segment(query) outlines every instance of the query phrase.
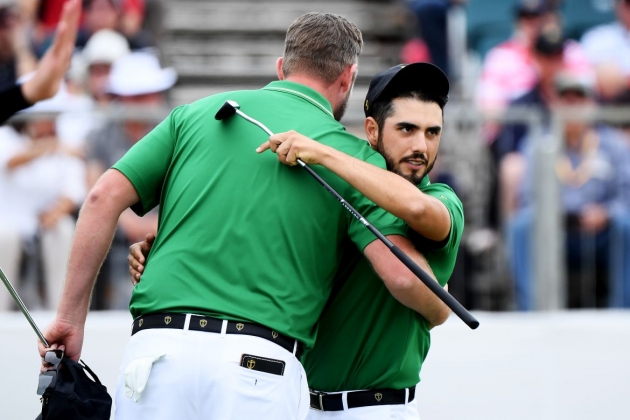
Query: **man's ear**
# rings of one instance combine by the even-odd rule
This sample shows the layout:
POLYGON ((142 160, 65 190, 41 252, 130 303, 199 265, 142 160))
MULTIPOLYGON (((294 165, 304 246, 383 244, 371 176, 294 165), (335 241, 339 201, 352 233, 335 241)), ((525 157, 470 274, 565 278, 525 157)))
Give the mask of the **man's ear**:
POLYGON ((373 149, 376 149, 378 139, 379 129, 378 124, 373 117, 367 117, 365 121, 365 130, 368 142, 369 142, 373 149))
POLYGON ((346 68, 342 74, 340 79, 340 86, 345 93, 352 88, 354 83, 356 74, 358 69, 358 64, 355 63, 351 65, 346 67, 346 68))
POLYGON ((283 57, 279 57, 277 60, 276 64, 276 68, 277 74, 279 80, 284 80, 284 76, 282 68, 283 62, 283 57))

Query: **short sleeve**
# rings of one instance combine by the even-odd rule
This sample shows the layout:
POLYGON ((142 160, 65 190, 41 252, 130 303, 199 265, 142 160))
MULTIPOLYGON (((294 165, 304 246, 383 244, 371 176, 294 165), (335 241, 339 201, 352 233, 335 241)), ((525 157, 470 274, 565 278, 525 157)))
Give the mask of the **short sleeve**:
POLYGON ((410 232, 410 237, 415 246, 419 249, 428 249, 434 252, 445 253, 456 252, 459 246, 463 234, 464 224, 464 217, 463 206, 460 200, 452 189, 445 184, 437 183, 420 188, 422 192, 442 202, 449 212, 451 223, 449 234, 443 241, 436 242, 427 239, 415 232, 410 232))
POLYGON ((444 251, 448 252, 455 251, 458 249, 464 229, 464 212, 462 203, 453 190, 445 185, 443 185, 438 194, 431 194, 443 203, 449 212, 451 220, 451 227, 447 241, 443 248, 444 251))
MULTIPOLYGON (((384 235, 398 235, 407 237, 407 226, 405 222, 379 207, 373 202, 359 192, 358 190, 352 189, 351 196, 347 200, 369 223, 384 235)), ((349 214, 348 215, 351 219, 348 230, 349 237, 356 245, 360 251, 377 238, 361 221, 349 214)), ((385 160, 379 153, 372 153, 365 161, 381 168, 385 168, 385 160)))
POLYGON ((141 217, 159 204, 162 189, 173 155, 177 138, 176 128, 177 124, 177 116, 183 107, 178 107, 161 123, 128 151, 112 168, 119 171, 128 178, 136 190, 140 198, 140 202, 130 208, 141 217))

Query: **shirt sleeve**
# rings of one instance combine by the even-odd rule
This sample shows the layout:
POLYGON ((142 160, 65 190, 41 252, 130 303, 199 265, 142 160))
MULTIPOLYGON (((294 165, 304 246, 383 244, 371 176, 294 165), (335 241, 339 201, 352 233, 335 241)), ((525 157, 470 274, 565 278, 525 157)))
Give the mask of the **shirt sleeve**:
MULTIPOLYGON (((437 183, 422 188, 423 192, 441 201, 445 206, 449 213, 451 221, 451 226, 448 236, 444 241, 438 242, 430 241, 410 229, 410 238, 415 247, 422 253, 429 251, 425 256, 432 255, 437 258, 441 258, 444 263, 439 267, 431 267, 435 269, 440 268, 439 272, 435 270, 435 276, 439 283, 443 286, 447 283, 453 270, 455 263, 457 254, 461 241, 465 224, 463 206, 460 200, 452 189, 448 185, 437 183)), ((431 264, 431 258, 428 263, 431 264)))
POLYGON ((148 134, 131 148, 112 168, 118 170, 130 180, 140 197, 140 202, 130 207, 138 216, 143 216, 159 204, 163 185, 171 163, 177 139, 177 132, 178 116, 184 106, 172 110, 170 115, 148 134))
POLYGON ((424 193, 437 199, 443 203, 449 212, 451 223, 450 231, 446 239, 438 242, 430 241, 422 237, 414 238, 414 244, 418 238, 422 241, 423 246, 427 246, 435 251, 445 252, 448 253, 453 251, 457 251, 463 234, 464 226, 464 216, 463 205, 460 199, 450 187, 445 184, 438 183, 432 184, 422 189, 424 193))
MULTIPOLYGON (((373 202, 359 192, 359 191, 351 187, 351 192, 347 200, 369 223, 384 235, 398 235, 407 237, 407 226, 405 222, 379 207, 373 202)), ((348 212, 350 219, 348 234, 359 250, 363 251, 366 246, 377 238, 361 221, 357 219, 348 212)), ((365 161, 385 169, 385 160, 379 153, 372 153, 365 161)))
POLYGON ((6 90, 0 91, 0 124, 2 124, 15 113, 31 106, 24 97, 21 89, 21 85, 16 85, 6 90))
POLYGON ((447 252, 451 252, 456 251, 459 247, 463 233, 464 227, 464 217, 463 204, 452 189, 444 185, 434 197, 441 201, 445 206, 449 212, 451 220, 451 227, 447 241, 443 249, 447 252))

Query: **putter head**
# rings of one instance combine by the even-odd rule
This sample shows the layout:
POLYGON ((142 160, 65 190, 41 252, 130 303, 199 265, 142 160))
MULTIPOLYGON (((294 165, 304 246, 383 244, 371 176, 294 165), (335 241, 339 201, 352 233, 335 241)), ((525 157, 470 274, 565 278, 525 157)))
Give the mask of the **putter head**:
POLYGON ((228 118, 235 114, 237 109, 241 106, 236 102, 231 100, 227 100, 217 112, 215 115, 215 120, 223 120, 228 118))

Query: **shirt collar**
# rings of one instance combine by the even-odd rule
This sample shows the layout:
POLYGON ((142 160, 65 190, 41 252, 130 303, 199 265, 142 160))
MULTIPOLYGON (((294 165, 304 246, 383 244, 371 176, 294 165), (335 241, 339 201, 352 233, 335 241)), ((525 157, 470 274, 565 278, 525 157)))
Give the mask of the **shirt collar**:
POLYGON ((301 98, 309 102, 324 112, 334 118, 332 108, 328 100, 315 90, 305 85, 284 80, 282 81, 275 81, 270 83, 262 89, 265 90, 271 90, 291 94, 301 98))
POLYGON ((418 186, 419 188, 424 187, 428 185, 430 185, 430 180, 428 175, 427 175, 423 177, 423 178, 418 186))

